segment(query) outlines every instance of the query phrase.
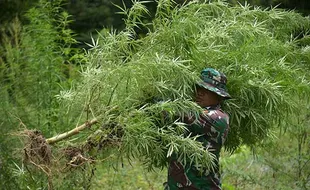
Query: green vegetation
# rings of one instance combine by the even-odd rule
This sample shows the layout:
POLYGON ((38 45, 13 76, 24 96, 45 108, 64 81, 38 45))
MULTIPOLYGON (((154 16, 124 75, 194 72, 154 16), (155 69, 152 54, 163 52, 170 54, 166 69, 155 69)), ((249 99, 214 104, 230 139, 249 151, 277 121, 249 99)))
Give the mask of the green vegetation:
POLYGON ((0 186, 6 189, 26 189, 27 186, 34 188, 42 185, 43 181, 39 180, 44 178, 38 176, 38 180, 30 175, 25 176, 26 168, 19 168, 19 172, 13 172, 11 168, 16 168, 15 165, 21 165, 21 158, 23 153, 18 138, 12 134, 24 128, 39 128, 42 132, 48 136, 59 133, 57 132, 73 125, 69 119, 64 117, 66 110, 60 109, 59 104, 55 98, 59 91, 69 86, 70 81, 74 80, 78 66, 68 63, 73 59, 78 62, 78 54, 74 53, 74 57, 70 55, 75 51, 71 46, 76 41, 72 38, 70 30, 67 27, 68 22, 66 13, 61 11, 57 5, 53 6, 45 1, 40 1, 39 6, 29 10, 26 16, 29 20, 29 24, 22 27, 17 19, 10 24, 9 33, 2 36, 4 46, 0 49, 2 55, 0 61, 0 76, 1 82, 0 97, 1 101, 0 120, 1 130, 0 159, 3 164, 0 179, 0 186), (20 176, 23 180, 13 176, 20 176))
MULTIPOLYGON (((224 189, 258 189, 298 189, 302 190, 310 188, 309 177, 309 141, 302 141, 306 139, 297 136, 286 133, 277 133, 278 139, 268 140, 263 147, 256 149, 255 156, 248 148, 243 147, 239 152, 230 157, 226 157, 222 160, 224 189)), ((304 135, 309 133, 309 128, 307 125, 307 129, 298 135, 304 135)))
POLYGON ((231 117, 231 128, 222 158, 223 167, 224 189, 262 189, 309 188, 309 142, 307 135, 309 131, 309 68, 310 57, 309 40, 310 20, 297 13, 275 9, 262 9, 248 5, 231 6, 224 2, 202 3, 192 2, 179 7, 169 1, 160 0, 153 21, 143 19, 150 13, 143 2, 135 2, 130 9, 121 8, 122 14, 126 17, 124 30, 104 29, 98 32, 98 37, 91 38, 92 43, 88 43, 89 49, 84 52, 74 47, 77 43, 68 25, 72 22, 70 16, 61 7, 61 1, 41 1, 26 13, 28 24, 23 25, 16 19, 2 36, 0 67, 1 88, 0 99, 0 135, 0 186, 6 189, 129 189, 160 189, 165 178, 166 157, 177 151, 182 162, 187 158, 208 167, 212 167, 212 155, 205 151, 195 138, 183 137, 185 126, 175 116, 183 117, 188 112, 195 114, 201 109, 192 101, 193 87, 201 70, 206 67, 215 67, 228 75, 228 87, 233 99, 223 105, 231 117), (98 122, 76 135, 54 145, 45 144, 44 139, 70 130, 94 118, 98 122), (143 38, 136 29, 149 31, 143 38), (24 129, 36 129, 41 132, 29 131, 24 129), (250 151, 255 153, 253 158, 250 151))

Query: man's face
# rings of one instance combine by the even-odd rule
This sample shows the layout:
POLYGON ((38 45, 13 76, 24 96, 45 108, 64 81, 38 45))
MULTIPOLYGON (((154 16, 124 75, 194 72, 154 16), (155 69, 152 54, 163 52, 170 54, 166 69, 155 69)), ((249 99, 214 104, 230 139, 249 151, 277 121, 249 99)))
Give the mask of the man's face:
POLYGON ((205 107, 218 104, 219 102, 219 100, 218 95, 206 89, 199 86, 197 87, 196 88, 196 94, 195 99, 196 103, 202 107, 205 107))

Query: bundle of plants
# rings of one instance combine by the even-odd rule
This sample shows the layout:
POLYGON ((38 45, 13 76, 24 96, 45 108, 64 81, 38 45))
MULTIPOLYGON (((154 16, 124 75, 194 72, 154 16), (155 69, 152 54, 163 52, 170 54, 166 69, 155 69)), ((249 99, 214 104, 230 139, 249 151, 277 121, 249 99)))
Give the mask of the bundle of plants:
POLYGON ((228 76, 228 89, 233 98, 222 105, 230 116, 230 131, 224 147, 232 151, 243 144, 255 147, 266 137, 273 128, 285 125, 288 114, 298 114, 298 110, 295 106, 296 96, 309 99, 309 49, 306 40, 310 26, 309 20, 297 13, 276 9, 263 9, 247 5, 232 7, 223 2, 207 3, 192 2, 179 7, 169 1, 159 0, 156 15, 152 23, 144 23, 143 17, 149 13, 142 2, 137 2, 129 9, 124 9, 123 14, 127 15, 126 28, 122 31, 118 32, 105 29, 99 32, 98 38, 93 40, 87 53, 87 62, 82 68, 80 80, 75 82, 71 89, 62 91, 57 97, 68 114, 64 116, 80 124, 92 120, 97 122, 77 131, 78 135, 69 140, 63 135, 61 146, 72 145, 81 149, 94 160, 101 160, 109 158, 124 159, 139 159, 150 168, 167 166, 167 158, 176 152, 181 162, 194 162, 208 168, 213 166, 213 155, 205 150, 201 143, 194 141, 198 136, 186 136, 187 126, 182 121, 182 117, 189 113, 198 115, 201 109, 192 99, 195 90, 194 86, 200 80, 199 75, 201 70, 207 67, 217 68, 228 76), (135 31, 143 26, 149 30, 145 37, 140 37, 135 31))

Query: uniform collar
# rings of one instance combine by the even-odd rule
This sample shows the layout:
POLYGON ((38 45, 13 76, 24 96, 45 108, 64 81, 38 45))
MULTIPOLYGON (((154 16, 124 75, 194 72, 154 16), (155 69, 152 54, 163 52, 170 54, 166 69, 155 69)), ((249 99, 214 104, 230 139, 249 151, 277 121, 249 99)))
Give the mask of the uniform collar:
POLYGON ((221 107, 220 104, 215 104, 217 105, 211 105, 204 108, 209 110, 210 109, 215 109, 213 110, 218 109, 222 108, 221 107))

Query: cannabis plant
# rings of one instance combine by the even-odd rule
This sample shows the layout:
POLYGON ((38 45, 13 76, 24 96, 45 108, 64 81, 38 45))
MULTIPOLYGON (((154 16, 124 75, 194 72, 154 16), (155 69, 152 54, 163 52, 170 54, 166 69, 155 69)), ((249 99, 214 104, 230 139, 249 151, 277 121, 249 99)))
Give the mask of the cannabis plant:
POLYGON ((72 112, 80 112, 80 117, 75 121, 79 123, 93 119, 99 123, 82 134, 75 144, 83 143, 89 154, 97 156, 113 147, 118 158, 136 158, 142 160, 151 168, 165 166, 167 157, 174 153, 178 153, 180 161, 196 162, 208 167, 212 167, 212 156, 192 137, 183 136, 186 127, 181 121, 183 116, 190 112, 196 114, 201 110, 192 100, 195 83, 200 80, 199 73, 203 68, 212 67, 224 72, 228 77, 228 89, 234 99, 225 102, 223 106, 230 116, 230 132, 225 147, 232 151, 242 144, 255 146, 268 136, 271 128, 284 126, 289 115, 299 114, 295 104, 296 96, 301 94, 304 99, 309 99, 309 77, 307 72, 309 68, 309 47, 298 43, 307 37, 310 26, 309 20, 297 13, 276 9, 263 9, 247 5, 232 7, 221 1, 212 3, 202 2, 192 2, 176 8, 171 1, 159 0, 156 15, 152 23, 147 24, 143 22, 143 17, 149 13, 142 2, 137 2, 129 9, 123 9, 123 14, 127 15, 126 28, 121 32, 102 30, 97 39, 93 39, 87 54, 87 63, 82 68, 80 81, 69 90, 62 91, 57 97, 68 110, 68 118, 72 112), (140 38, 135 29, 145 27, 149 30, 145 38, 140 38))
POLYGON ((59 104, 55 97, 62 88, 66 88, 70 81, 75 70, 70 63, 77 58, 71 58, 76 54, 71 46, 76 42, 72 37, 72 33, 68 28, 68 24, 70 20, 68 15, 60 9, 60 1, 55 1, 52 3, 41 0, 37 6, 29 10, 25 16, 29 24, 22 26, 17 18, 7 27, 5 32, 1 33, 0 62, 0 142, 0 187, 6 189, 17 189, 36 188, 41 185, 39 178, 46 179, 42 175, 34 180, 32 174, 27 175, 28 168, 23 166, 21 162, 22 152, 17 147, 22 147, 16 136, 11 134, 26 128, 37 128, 47 136, 51 136, 57 131, 65 130, 66 124, 71 125, 70 121, 62 117, 64 111, 59 108, 59 104))

